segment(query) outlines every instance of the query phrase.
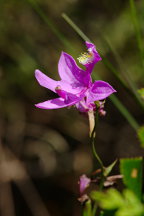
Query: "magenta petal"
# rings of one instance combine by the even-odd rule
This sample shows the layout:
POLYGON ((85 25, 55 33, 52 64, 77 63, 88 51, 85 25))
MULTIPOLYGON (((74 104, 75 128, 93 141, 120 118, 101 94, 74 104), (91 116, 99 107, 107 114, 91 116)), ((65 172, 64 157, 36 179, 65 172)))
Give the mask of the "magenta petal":
POLYGON ((35 106, 42 109, 57 109, 73 105, 73 102, 68 103, 70 104, 65 103, 65 100, 62 98, 58 98, 50 100, 40 103, 36 104, 35 106))
POLYGON ((106 82, 102 81, 95 81, 92 85, 92 86, 89 91, 87 95, 87 103, 90 103, 95 101, 102 100, 106 98, 116 91, 111 85, 106 82))
POLYGON ((55 92, 55 88, 59 85, 59 82, 52 79, 47 76, 39 70, 37 70, 39 69, 35 70, 35 76, 40 85, 51 90, 51 91, 55 92))
POLYGON ((93 69, 95 64, 100 61, 102 60, 102 59, 96 49, 95 45, 92 43, 85 41, 87 42, 85 42, 88 49, 88 52, 93 56, 90 58, 90 62, 89 63, 85 65, 87 69, 88 72, 91 73, 93 69))
POLYGON ((80 92, 82 89, 81 85, 79 86, 77 85, 76 87, 73 83, 73 85, 69 83, 68 82, 63 80, 59 81, 56 81, 50 78, 43 73, 39 70, 37 70, 39 69, 35 70, 35 76, 40 85, 53 91, 54 92, 56 92, 56 88, 58 87, 65 91, 75 94, 80 92))
POLYGON ((96 49, 95 45, 94 44, 89 42, 85 42, 86 45, 88 49, 88 51, 93 53, 94 55, 94 63, 98 63, 97 62, 102 60, 102 59, 96 49))
POLYGON ((50 100, 40 103, 36 104, 35 106, 42 109, 56 109, 66 107, 71 106, 75 104, 80 101, 82 96, 84 95, 81 95, 81 97, 78 97, 74 95, 67 93, 67 99, 61 97, 50 100))
POLYGON ((63 90, 68 92, 74 94, 80 93, 83 89, 83 88, 80 84, 79 86, 77 82, 76 84, 74 83, 68 83, 67 81, 63 80, 59 81, 57 81, 58 85, 58 87, 59 87, 63 90))
POLYGON ((89 185, 91 181, 90 177, 89 179, 84 173, 81 177, 80 175, 79 186, 80 184, 80 193, 82 194, 89 185))
POLYGON ((87 47, 89 52, 92 52, 94 56, 93 63, 95 63, 96 65, 97 62, 102 60, 102 59, 96 49, 95 45, 93 43, 87 42, 86 41, 86 45, 87 47))
POLYGON ((90 77, 88 73, 87 75, 87 72, 83 70, 78 66, 73 58, 73 57, 68 54, 64 52, 63 51, 59 60, 58 67, 59 74, 62 80, 66 81, 70 83, 74 83, 75 85, 75 87, 80 86, 80 85, 83 86, 87 85, 89 83, 90 77))

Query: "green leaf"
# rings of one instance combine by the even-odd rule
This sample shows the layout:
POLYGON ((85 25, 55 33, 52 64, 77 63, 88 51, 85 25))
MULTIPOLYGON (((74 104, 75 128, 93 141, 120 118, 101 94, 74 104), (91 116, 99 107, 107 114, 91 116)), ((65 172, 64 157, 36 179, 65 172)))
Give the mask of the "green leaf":
POLYGON ((105 210, 100 212, 100 216, 115 216, 115 212, 117 211, 114 210, 105 210))
POLYGON ((137 134, 141 144, 141 148, 142 146, 144 149, 144 126, 143 126, 138 129, 137 134))
POLYGON ((142 193, 142 164, 143 160, 140 156, 139 158, 125 159, 121 159, 120 162, 120 169, 121 173, 123 176, 123 181, 127 188, 131 190, 136 194, 139 199, 141 199, 142 193))
POLYGON ((105 167, 104 172, 104 176, 107 177, 110 173, 115 165, 117 161, 117 158, 114 162, 107 167, 105 167))
POLYGON ((109 189, 106 193, 102 192, 92 192, 91 196, 97 203, 102 209, 100 216, 143 216, 144 214, 144 206, 134 192, 128 189, 125 189, 122 194, 118 191, 115 189, 109 189))
POLYGON ((144 207, 143 205, 137 197, 133 192, 127 189, 123 191, 123 195, 125 200, 124 205, 119 209, 118 210, 115 215, 116 216, 142 216, 142 215, 144 212, 144 207))
POLYGON ((107 193, 100 192, 96 191, 93 191, 91 194, 92 199, 98 202, 101 208, 105 209, 110 210, 116 209, 124 205, 123 197, 121 195, 118 191, 114 189, 111 189, 107 191, 107 193))
POLYGON ((142 88, 138 90, 138 92, 142 99, 144 99, 144 88, 142 88))
POLYGON ((92 215, 92 211, 91 200, 87 200, 89 201, 86 201, 83 211, 83 216, 91 216, 92 215))

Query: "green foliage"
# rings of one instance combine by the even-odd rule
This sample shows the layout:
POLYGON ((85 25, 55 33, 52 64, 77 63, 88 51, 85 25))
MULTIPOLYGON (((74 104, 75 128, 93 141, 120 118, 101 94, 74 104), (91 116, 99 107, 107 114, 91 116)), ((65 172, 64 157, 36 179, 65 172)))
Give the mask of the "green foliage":
POLYGON ((142 89, 138 89, 138 92, 142 99, 144 99, 144 88, 140 88, 142 89))
POLYGON ((106 193, 102 192, 97 192, 99 191, 92 192, 91 196, 93 200, 97 201, 100 207, 104 210, 102 214, 100 215, 123 216, 140 216, 144 215, 144 206, 139 200, 135 194, 131 191, 127 189, 123 191, 123 194, 122 194, 115 189, 109 189, 106 193), (106 213, 105 211, 106 209, 106 213))
POLYGON ((123 176, 123 181, 127 188, 121 193, 117 190, 113 188, 110 189, 105 192, 99 191, 93 191, 90 196, 93 201, 101 208, 101 211, 100 216, 144 216, 144 205, 141 201, 142 195, 141 193, 142 189, 142 163, 143 161, 141 157, 139 158, 125 159, 121 159, 120 162, 120 167, 121 173, 123 176))
POLYGON ((123 206, 124 202, 123 204, 123 198, 122 198, 120 193, 116 190, 114 189, 110 189, 112 190, 108 190, 107 193, 105 193, 97 191, 95 193, 95 191, 91 193, 91 196, 93 200, 98 201, 100 206, 101 206, 101 208, 109 210, 114 209, 116 209, 122 206, 123 206))
POLYGON ((141 144, 141 147, 144 147, 144 126, 142 126, 138 129, 137 134, 141 144))
POLYGON ((115 165, 117 161, 116 159, 114 162, 107 167, 105 167, 104 172, 105 173, 103 173, 106 178, 110 173, 115 165))
POLYGON ((89 201, 86 201, 85 206, 83 210, 83 216, 91 216, 92 215, 92 211, 91 200, 87 200, 89 201))
POLYGON ((100 212, 100 216, 114 216, 116 211, 114 210, 103 210, 100 212))
POLYGON ((121 173, 123 176, 123 181, 127 188, 133 191, 140 200, 142 195, 141 193, 142 189, 142 165, 143 159, 141 157, 139 158, 125 159, 121 159, 120 162, 120 169, 121 173))
POLYGON ((140 57, 142 62, 142 66, 144 62, 143 61, 143 38, 142 36, 140 23, 138 15, 136 6, 134 0, 130 0, 131 15, 132 17, 133 24, 135 31, 137 42, 137 44, 139 49, 140 57))

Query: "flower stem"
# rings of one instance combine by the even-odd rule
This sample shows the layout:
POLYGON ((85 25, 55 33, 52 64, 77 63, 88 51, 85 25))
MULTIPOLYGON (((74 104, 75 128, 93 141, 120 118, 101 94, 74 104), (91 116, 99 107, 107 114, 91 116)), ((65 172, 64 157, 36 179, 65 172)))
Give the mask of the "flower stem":
POLYGON ((94 139, 92 141, 92 150, 95 157, 99 163, 99 164, 101 168, 103 173, 104 168, 102 160, 101 160, 96 151, 94 139))
POLYGON ((90 111, 88 112, 89 122, 90 130, 90 134, 92 149, 93 154, 99 163, 99 164, 101 168, 103 173, 104 168, 102 160, 100 158, 97 153, 95 146, 95 141, 96 133, 95 131, 98 119, 98 112, 96 112, 96 119, 95 116, 94 111, 90 111))
MULTIPOLYGON (((101 180, 99 188, 100 192, 102 190, 104 181, 104 166, 102 161, 97 153, 95 146, 95 144, 96 132, 95 132, 97 124, 98 118, 98 112, 96 112, 96 117, 94 111, 89 111, 88 114, 89 119, 90 133, 91 143, 92 147, 92 151, 94 156, 97 160, 100 166, 101 170, 101 180)), ((97 208, 98 206, 96 202, 95 201, 92 211, 92 216, 95 216, 96 214, 97 208)))
POLYGON ((94 111, 91 111, 91 109, 88 113, 89 121, 89 125, 90 129, 89 133, 90 137, 94 136, 95 137, 96 136, 95 129, 95 120, 94 111), (93 135, 93 133, 94 133, 94 134, 93 135))

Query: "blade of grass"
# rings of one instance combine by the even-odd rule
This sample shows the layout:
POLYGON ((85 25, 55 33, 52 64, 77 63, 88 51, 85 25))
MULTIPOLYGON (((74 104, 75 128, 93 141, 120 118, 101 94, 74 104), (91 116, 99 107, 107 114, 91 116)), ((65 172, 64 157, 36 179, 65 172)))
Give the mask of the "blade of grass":
POLYGON ((121 102, 115 95, 111 95, 110 98, 113 103, 121 113, 127 120, 132 127, 137 131, 140 126, 139 125, 135 119, 128 110, 121 102))
POLYGON ((82 31, 68 16, 64 13, 62 13, 62 16, 66 21, 78 34, 82 39, 86 41, 91 42, 91 41, 82 31))
POLYGON ((27 1, 31 6, 39 15, 41 18, 47 25, 51 30, 59 39, 65 46, 70 48, 71 50, 72 48, 72 47, 68 40, 65 37, 52 22, 45 14, 39 6, 37 2, 35 1, 37 0, 27 0, 27 1))
MULTIPOLYGON (((133 128, 137 131, 137 130, 139 127, 139 126, 136 120, 135 119, 127 109, 120 101, 115 95, 112 95, 110 98, 111 100, 121 113, 127 120, 133 128)), ((80 35, 82 39, 86 41, 87 39, 90 43, 91 41, 80 29, 66 14, 62 14, 62 16, 75 31, 80 35)), ((104 58, 105 59, 105 63, 108 63, 107 66, 114 74, 118 74, 117 73, 115 69, 112 64, 108 62, 109 61, 104 58)))
POLYGON ((104 36, 104 38, 103 36, 104 40, 107 44, 114 55, 115 58, 117 62, 120 67, 121 71, 120 69, 121 73, 126 80, 134 95, 137 100, 141 106, 143 109, 144 107, 144 102, 141 98, 137 91, 138 87, 137 87, 135 82, 131 79, 131 77, 130 73, 126 67, 125 67, 122 59, 118 53, 114 48, 112 44, 110 42, 107 37, 104 36))
POLYGON ((137 12, 136 7, 134 1, 135 0, 129 0, 130 7, 131 13, 133 24, 135 31, 137 42, 138 47, 140 55, 141 61, 142 66, 144 67, 144 57, 143 44, 143 40, 141 30, 139 21, 137 12))

